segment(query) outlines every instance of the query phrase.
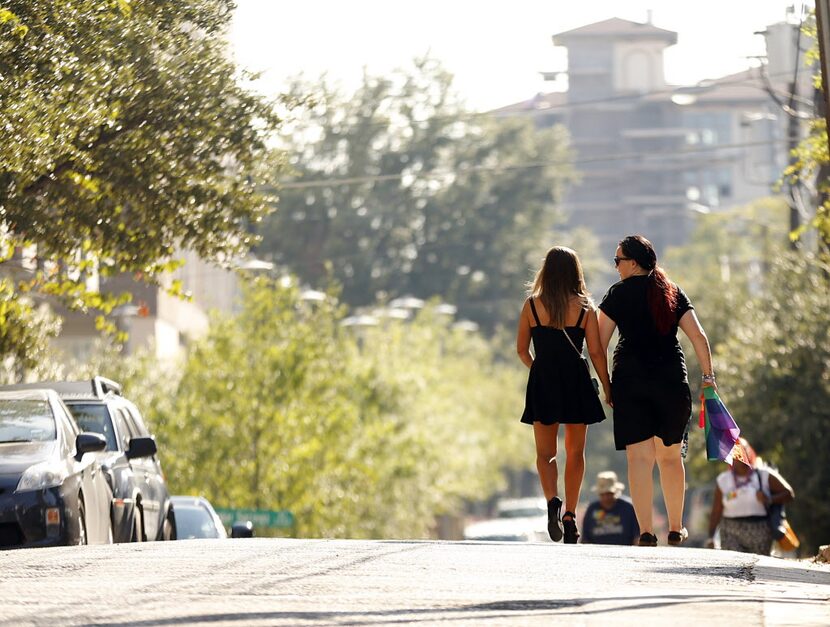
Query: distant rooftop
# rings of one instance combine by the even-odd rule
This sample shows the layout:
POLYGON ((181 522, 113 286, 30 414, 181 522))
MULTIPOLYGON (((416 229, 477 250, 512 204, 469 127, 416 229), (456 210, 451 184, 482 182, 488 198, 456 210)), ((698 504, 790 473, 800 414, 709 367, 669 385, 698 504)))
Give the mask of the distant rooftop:
MULTIPOLYGON (((696 85, 679 87, 675 93, 687 95, 695 97, 693 103, 697 105, 741 102, 748 103, 754 103, 766 101, 770 98, 759 70, 755 68, 718 78, 701 81, 696 85)), ((786 81, 782 81, 780 77, 773 77, 770 81, 771 87, 782 92, 787 89, 786 81)), ((661 95, 647 97, 648 100, 666 99, 661 95)))
POLYGON ((669 45, 677 43, 677 33, 656 27, 649 23, 640 23, 618 18, 612 18, 606 20, 581 27, 554 35, 553 40, 556 45, 566 45, 566 41, 585 38, 626 39, 664 39, 669 45))
POLYGON ((498 114, 513 114, 511 113, 534 111, 544 115, 545 110, 554 109, 560 109, 563 105, 567 104, 567 92, 550 92, 548 93, 539 93, 530 99, 517 103, 508 105, 491 111, 491 113, 498 114))

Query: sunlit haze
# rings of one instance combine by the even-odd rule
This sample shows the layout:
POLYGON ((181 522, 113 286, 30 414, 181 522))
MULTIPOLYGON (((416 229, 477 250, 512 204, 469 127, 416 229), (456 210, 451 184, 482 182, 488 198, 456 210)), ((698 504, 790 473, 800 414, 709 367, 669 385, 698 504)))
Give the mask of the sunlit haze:
POLYGON ((739 71, 756 62, 750 58, 764 53, 763 38, 753 33, 786 18, 787 7, 795 4, 798 13, 802 4, 779 0, 698 0, 689 3, 672 0, 596 0, 590 3, 534 0, 514 0, 510 2, 427 0, 412 2, 381 0, 305 0, 301 2, 275 2, 271 0, 239 0, 231 38, 237 59, 246 69, 263 72, 259 87, 265 93, 279 93, 287 78, 302 72, 309 78, 325 73, 348 88, 357 86, 364 68, 377 75, 409 64, 412 59, 429 52, 456 75, 456 89, 473 109, 492 108, 527 99, 537 93, 561 90, 564 85, 544 81, 539 72, 562 70, 567 66, 564 51, 553 46, 551 35, 614 17, 645 23, 650 17, 655 26, 678 32, 678 43, 665 51, 666 80, 674 84, 686 84, 739 71))

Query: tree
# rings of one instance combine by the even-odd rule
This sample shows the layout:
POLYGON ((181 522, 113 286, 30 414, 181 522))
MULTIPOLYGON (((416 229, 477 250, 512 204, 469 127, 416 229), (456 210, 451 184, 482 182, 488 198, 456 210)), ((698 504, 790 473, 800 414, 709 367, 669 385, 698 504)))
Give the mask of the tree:
POLYGON ((830 434, 830 336, 827 321, 830 299, 825 277, 830 268, 813 256, 784 255, 771 265, 766 291, 743 308, 740 328, 719 347, 718 361, 723 363, 721 384, 732 392, 729 405, 753 445, 778 467, 795 488, 797 498, 787 509, 795 528, 809 549, 814 550, 830 538, 830 504, 827 499, 827 486, 830 481, 830 468, 826 462, 826 442, 830 434))
POLYGON ((437 514, 458 512, 463 498, 485 498, 502 486, 501 468, 532 463, 532 439, 517 421, 522 389, 515 369, 498 365, 485 339, 451 326, 453 321, 429 306, 411 322, 392 321, 359 332, 342 324, 345 311, 331 292, 325 301, 305 302, 298 287, 261 278, 248 285, 239 315, 215 320, 207 337, 195 344, 176 377, 147 362, 143 367, 122 373, 127 393, 138 400, 157 436, 166 474, 173 492, 203 494, 216 505, 290 510, 298 521, 293 533, 305 537, 427 537, 437 514))
MULTIPOLYGON (((281 185, 279 209, 263 222, 258 252, 289 269, 313 286, 330 272, 343 286, 343 299, 354 307, 409 294, 425 298, 439 296, 458 305, 461 315, 489 325, 513 319, 528 273, 548 244, 557 216, 555 207, 563 185, 571 177, 566 138, 562 129, 536 129, 531 120, 478 115, 467 112, 452 93, 452 77, 433 60, 420 59, 412 70, 387 79, 367 76, 355 94, 346 97, 331 89, 324 80, 315 85, 318 96, 306 115, 287 130, 286 145, 294 171, 290 180, 281 185)), ((299 82, 295 92, 304 94, 311 88, 299 82)))
MULTIPOLYGON (((763 457, 777 465, 796 490, 797 499, 788 509, 794 525, 810 549, 830 538, 824 487, 830 478, 820 450, 830 419, 830 336, 827 331, 828 292, 825 281, 826 264, 812 254, 789 252, 787 208, 782 199, 766 199, 728 212, 701 217, 688 245, 668 251, 666 264, 672 277, 687 291, 708 334, 712 347, 721 395, 745 435, 763 457)), ((692 435, 689 482, 698 485, 711 482, 722 467, 705 461, 703 438, 692 435)), ((699 371, 694 360, 690 360, 690 381, 699 382, 699 371)))
MULTIPOLYGON (((192 249, 206 258, 226 260, 250 244, 248 228, 267 208, 259 191, 261 169, 272 154, 265 141, 280 122, 271 105, 239 84, 240 74, 225 50, 224 36, 233 8, 232 0, 191 0, 173 3, 157 0, 99 2, 92 0, 10 0, 0 12, 0 142, 0 230, 10 251, 36 246, 35 267, 28 278, 14 282, 8 298, 17 299, 23 293, 59 298, 68 306, 109 311, 118 301, 85 288, 89 276, 130 272, 149 282, 157 279, 179 249, 192 249)), ((0 355, 14 354, 16 338, 5 332, 0 355)), ((9 251, 0 260, 12 259, 9 251)))
MULTIPOLYGON (((815 214, 812 220, 790 236, 797 239, 810 229, 814 229, 818 237, 820 254, 826 258, 830 253, 830 152, 828 152, 828 132, 823 112, 823 104, 818 104, 815 118, 810 121, 808 136, 800 142, 793 154, 794 160, 783 174, 794 182, 800 182, 815 194, 815 214)), ((817 27, 814 9, 811 18, 804 23, 803 32, 813 44, 805 56, 805 64, 810 68, 815 68, 820 62, 817 27)), ((820 72, 815 72, 813 82, 817 93, 824 89, 820 72)))
MULTIPOLYGON (((688 244, 668 249, 664 262, 671 279, 677 282, 688 295, 707 334, 713 354, 715 370, 719 373, 728 365, 729 355, 722 353, 720 347, 743 328, 746 323, 744 314, 751 301, 766 288, 766 273, 773 260, 786 251, 788 238, 788 207, 782 198, 768 198, 722 212, 699 216, 688 244)), ((706 461, 704 441, 696 426, 698 405, 695 401, 689 457, 689 483, 694 486, 708 485, 723 468, 706 461)), ((698 393, 701 372, 690 343, 681 332, 679 336, 685 353, 693 395, 698 393)), ((732 395, 730 388, 723 387, 724 398, 730 407, 732 395)))

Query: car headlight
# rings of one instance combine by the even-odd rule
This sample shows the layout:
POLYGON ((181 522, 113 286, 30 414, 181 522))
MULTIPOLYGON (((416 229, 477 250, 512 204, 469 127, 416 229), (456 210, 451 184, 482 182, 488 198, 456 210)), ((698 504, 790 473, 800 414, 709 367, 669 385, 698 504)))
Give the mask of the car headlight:
POLYGON ((58 462, 42 462, 29 467, 22 475, 16 488, 16 492, 30 491, 44 489, 61 485, 67 476, 64 465, 58 462))

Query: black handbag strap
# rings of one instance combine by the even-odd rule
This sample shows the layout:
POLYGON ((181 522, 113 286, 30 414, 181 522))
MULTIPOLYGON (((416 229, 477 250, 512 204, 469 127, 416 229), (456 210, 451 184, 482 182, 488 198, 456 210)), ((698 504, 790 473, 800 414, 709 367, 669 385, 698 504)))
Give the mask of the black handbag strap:
POLYGON ((587 361, 583 356, 582 352, 578 349, 570 337, 565 329, 560 329, 564 335, 566 339, 573 349, 577 354, 580 360, 584 365, 590 376, 590 369, 588 365, 587 361))

